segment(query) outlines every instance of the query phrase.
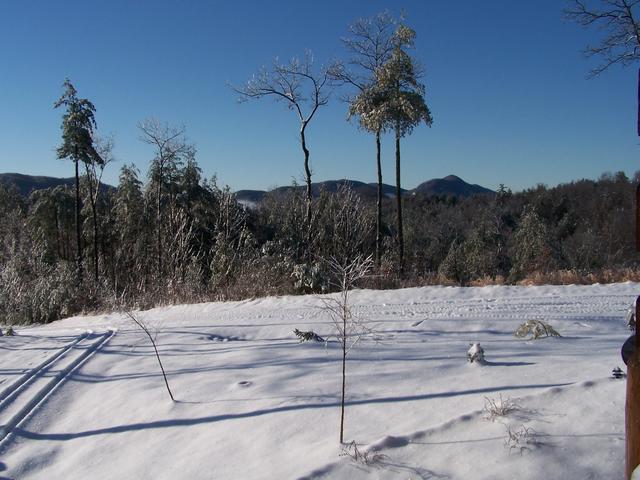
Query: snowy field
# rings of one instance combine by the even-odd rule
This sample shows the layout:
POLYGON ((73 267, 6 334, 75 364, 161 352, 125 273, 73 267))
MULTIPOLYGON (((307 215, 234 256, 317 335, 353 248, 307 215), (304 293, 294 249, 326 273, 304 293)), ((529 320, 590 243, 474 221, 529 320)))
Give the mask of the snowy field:
POLYGON ((345 438, 356 446, 339 446, 340 351, 338 342, 300 344, 292 332, 296 328, 329 337, 335 332, 318 296, 287 297, 169 307, 136 313, 154 330, 176 403, 169 400, 153 351, 144 334, 121 314, 69 318, 49 325, 17 329, 17 336, 0 338, 0 478, 23 479, 485 479, 623 479, 625 381, 610 378, 613 367, 623 367, 619 349, 629 334, 624 322, 625 311, 640 292, 640 284, 473 288, 433 287, 386 291, 354 291, 352 297, 354 313, 376 333, 376 340, 366 338, 349 354, 345 438), (512 333, 524 321, 534 319, 549 322, 563 337, 523 341, 512 333), (485 351, 486 365, 468 364, 466 354, 470 342, 480 342, 485 351), (500 404, 500 398, 514 407, 508 414, 492 416, 484 408, 489 400, 500 404))

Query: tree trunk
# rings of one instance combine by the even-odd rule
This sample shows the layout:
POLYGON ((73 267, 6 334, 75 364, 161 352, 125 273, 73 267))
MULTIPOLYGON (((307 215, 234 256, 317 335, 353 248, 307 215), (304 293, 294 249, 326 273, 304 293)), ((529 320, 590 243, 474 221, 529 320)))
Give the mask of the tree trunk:
POLYGON ((162 253, 161 230, 161 196, 162 174, 162 165, 159 168, 157 191, 157 204, 156 219, 157 229, 156 233, 157 237, 157 258, 158 278, 162 278, 162 253))
POLYGON ((380 268, 381 261, 382 239, 382 181, 381 158, 381 138, 380 140, 381 132, 379 128, 376 132, 376 153, 377 175, 378 184, 377 195, 376 245, 376 265, 380 268))
POLYGON ((347 338, 347 317, 345 312, 343 312, 342 356, 342 381, 341 404, 340 436, 340 444, 344 443, 344 428, 345 406, 346 376, 346 362, 347 350, 346 346, 347 338))
POLYGON ((94 279, 97 284, 99 280, 99 264, 98 257, 99 253, 98 248, 98 235, 97 212, 97 208, 94 201, 92 201, 93 230, 94 259, 94 279))
POLYGON ((402 207, 401 189, 400 150, 400 129, 399 122, 396 123, 396 134, 395 143, 396 149, 395 153, 396 161, 396 191, 397 213, 397 224, 399 268, 400 274, 404 274, 404 245, 403 230, 402 207))
POLYGON ((75 220, 76 226, 77 248, 76 258, 77 266, 77 279, 78 285, 82 285, 83 269, 82 239, 81 236, 81 204, 80 195, 79 172, 79 168, 77 156, 76 155, 75 164, 75 220))
POLYGON ((94 275, 95 282, 98 283, 99 278, 98 249, 98 235, 97 212, 97 198, 99 185, 96 186, 96 190, 94 192, 93 178, 96 176, 90 174, 89 167, 85 163, 87 180, 89 187, 89 193, 92 213, 93 233, 93 253, 94 275))
POLYGON ((304 155, 304 164, 306 187, 306 217, 307 239, 307 253, 309 253, 311 240, 312 220, 312 198, 311 175, 311 171, 309 165, 309 157, 310 153, 306 146, 305 131, 307 123, 303 122, 300 132, 301 145, 304 155))

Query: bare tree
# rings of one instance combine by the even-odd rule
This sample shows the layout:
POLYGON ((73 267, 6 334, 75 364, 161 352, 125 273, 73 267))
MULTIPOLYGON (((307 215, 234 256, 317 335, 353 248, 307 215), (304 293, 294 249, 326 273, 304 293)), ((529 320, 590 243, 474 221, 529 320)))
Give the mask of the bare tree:
POLYGON ((366 115, 384 99, 375 88, 377 72, 391 57, 394 45, 393 40, 396 22, 387 11, 370 18, 359 19, 349 27, 350 37, 341 39, 351 55, 346 65, 342 63, 335 64, 330 71, 331 77, 340 84, 349 85, 356 88, 357 94, 346 98, 349 103, 349 118, 355 116, 359 118, 359 124, 362 129, 374 134, 376 143, 377 191, 376 250, 375 256, 376 264, 380 265, 382 242, 382 180, 381 157, 381 135, 386 127, 379 117, 371 117, 366 115))
POLYGON ((598 45, 586 47, 585 53, 589 56, 601 57, 602 62, 592 70, 591 76, 599 75, 613 65, 618 64, 625 66, 635 63, 640 57, 640 27, 638 15, 638 7, 640 0, 599 0, 600 7, 595 7, 582 0, 571 0, 570 5, 565 11, 569 18, 584 26, 597 26, 605 33, 598 45))
MULTIPOLYGON (((597 76, 614 65, 628 66, 637 62, 640 58, 640 0, 599 0, 599 7, 595 7, 583 0, 571 0, 570 5, 565 11, 568 17, 580 24, 588 27, 593 26, 599 27, 604 34, 599 44, 586 47, 585 54, 590 57, 597 57, 601 58, 601 63, 591 70, 589 77, 597 76)), ((638 74, 638 108, 637 132, 640 136, 640 68, 638 74)))
POLYGON ((284 102, 289 110, 294 111, 300 122, 300 141, 304 156, 304 166, 306 186, 306 216, 307 238, 311 238, 312 216, 312 200, 311 177, 312 173, 309 162, 310 153, 306 141, 306 129, 320 107, 328 104, 329 94, 328 70, 322 67, 318 73, 313 70, 313 57, 309 51, 302 59, 294 58, 287 64, 280 63, 276 57, 270 69, 264 67, 248 81, 246 85, 240 88, 230 87, 240 95, 239 102, 270 97, 279 102, 284 102))
POLYGON ((184 135, 185 131, 184 126, 175 127, 151 117, 139 123, 138 127, 141 132, 140 140, 149 145, 153 146, 155 153, 150 170, 151 181, 155 184, 156 206, 156 254, 158 275, 162 276, 163 266, 162 215, 163 186, 169 173, 177 168, 182 161, 183 157, 193 154, 195 148, 188 143, 184 135))
POLYGON ((145 333, 151 342, 158 362, 160 368, 162 373, 166 388, 170 397, 173 402, 175 402, 174 397, 168 383, 167 376, 165 371, 159 354, 154 336, 150 332, 149 328, 145 322, 137 317, 130 311, 126 311, 125 314, 133 323, 145 333))
POLYGON ((99 237, 98 212, 98 199, 100 192, 100 186, 105 167, 113 161, 113 148, 114 142, 112 137, 101 138, 95 136, 94 141, 95 147, 101 160, 100 162, 93 160, 84 163, 89 193, 89 199, 92 215, 93 245, 94 280, 97 283, 99 279, 99 253, 98 249, 99 237))
POLYGON ((367 257, 359 256, 350 261, 343 261, 332 258, 326 261, 334 278, 332 285, 340 290, 337 296, 324 299, 324 308, 331 316, 337 333, 336 335, 342 349, 342 377, 341 400, 340 443, 344 443, 344 427, 346 384, 346 360, 349 352, 369 331, 363 324, 357 321, 352 313, 349 302, 349 290, 353 288, 356 282, 369 272, 373 264, 371 256, 367 257))

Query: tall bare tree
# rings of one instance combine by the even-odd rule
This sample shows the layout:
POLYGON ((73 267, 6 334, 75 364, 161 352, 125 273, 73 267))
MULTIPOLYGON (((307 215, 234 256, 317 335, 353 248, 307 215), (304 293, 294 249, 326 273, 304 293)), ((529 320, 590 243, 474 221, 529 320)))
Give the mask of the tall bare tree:
POLYGON ((318 71, 313 70, 313 55, 307 51, 303 59, 293 58, 288 64, 280 63, 276 57, 270 69, 264 67, 248 81, 246 85, 240 88, 231 86, 235 92, 239 94, 239 102, 268 97, 272 97, 276 102, 284 102, 289 110, 294 111, 300 123, 299 135, 304 158, 304 166, 306 186, 306 213, 307 241, 310 241, 312 225, 312 196, 311 179, 312 173, 309 161, 310 153, 306 141, 306 129, 320 107, 328 104, 330 87, 328 69, 322 68, 318 71))
POLYGON ((355 87, 357 93, 346 98, 349 103, 349 117, 358 116, 360 128, 374 134, 376 143, 377 193, 376 250, 375 256, 376 264, 380 265, 382 242, 382 180, 381 157, 381 135, 385 129, 385 124, 380 117, 368 115, 373 109, 378 107, 383 98, 380 90, 375 88, 377 73, 382 66, 390 59, 394 45, 393 41, 395 21, 387 11, 370 18, 359 19, 349 27, 350 36, 341 40, 351 55, 346 64, 338 63, 333 66, 330 71, 331 76, 340 83, 355 87))
POLYGON ((94 160, 84 163, 87 183, 89 194, 89 200, 92 216, 93 246, 94 279, 97 284, 99 279, 99 250, 98 246, 99 240, 98 203, 100 192, 101 179, 103 175, 105 167, 113 161, 113 137, 107 137, 105 138, 95 137, 95 147, 101 161, 99 162, 94 160))
POLYGON ((152 183, 155 184, 156 208, 156 250, 157 272, 160 277, 163 272, 163 243, 162 239, 163 221, 163 186, 166 182, 166 177, 180 165, 184 157, 192 155, 194 151, 194 147, 188 143, 184 135, 185 131, 184 126, 175 127, 151 117, 139 123, 138 127, 141 132, 140 140, 154 148, 154 157, 151 164, 150 173, 152 183))

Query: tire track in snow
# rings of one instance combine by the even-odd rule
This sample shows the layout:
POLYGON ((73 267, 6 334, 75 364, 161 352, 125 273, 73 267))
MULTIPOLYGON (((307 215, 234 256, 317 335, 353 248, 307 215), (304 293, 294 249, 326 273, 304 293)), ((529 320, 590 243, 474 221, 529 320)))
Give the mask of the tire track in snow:
POLYGON ((39 372, 46 368, 52 363, 66 353, 69 349, 73 348, 76 344, 88 336, 91 332, 88 331, 78 336, 74 340, 58 350, 55 354, 51 355, 38 365, 29 370, 3 389, 0 393, 0 409, 1 411, 4 400, 10 395, 18 389, 32 381, 39 372))
POLYGON ((81 365, 115 335, 115 330, 109 330, 101 334, 86 333, 80 336, 57 353, 13 383, 0 394, 0 446, 4 442, 13 430, 17 426, 29 417, 37 408, 45 398, 65 381, 69 375, 81 365))

